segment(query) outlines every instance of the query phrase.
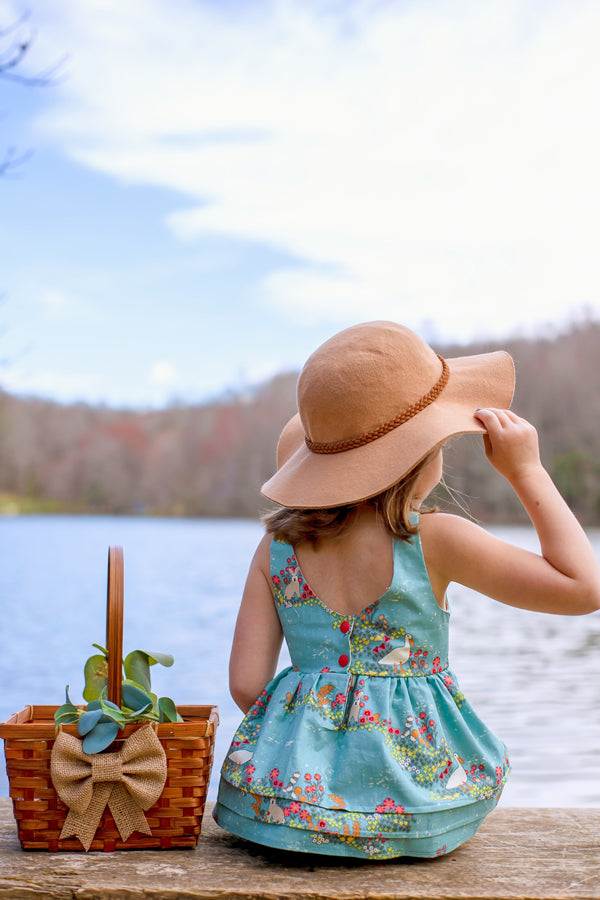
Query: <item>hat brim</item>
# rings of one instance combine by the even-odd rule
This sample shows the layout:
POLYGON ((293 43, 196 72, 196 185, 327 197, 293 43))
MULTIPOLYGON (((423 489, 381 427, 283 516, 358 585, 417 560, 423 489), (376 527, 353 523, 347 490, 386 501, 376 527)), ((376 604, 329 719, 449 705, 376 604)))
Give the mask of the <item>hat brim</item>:
POLYGON ((479 408, 508 408, 512 401, 515 379, 514 365, 511 356, 505 350, 445 360, 450 370, 449 382, 436 400, 406 422, 379 438, 361 446, 338 453, 322 454, 313 453, 306 447, 300 415, 296 414, 284 427, 278 447, 278 470, 262 487, 262 494, 282 506, 292 508, 325 508, 355 503, 376 495, 397 482, 421 461, 432 448, 455 435, 463 433, 485 433, 486 429, 473 414, 479 408))

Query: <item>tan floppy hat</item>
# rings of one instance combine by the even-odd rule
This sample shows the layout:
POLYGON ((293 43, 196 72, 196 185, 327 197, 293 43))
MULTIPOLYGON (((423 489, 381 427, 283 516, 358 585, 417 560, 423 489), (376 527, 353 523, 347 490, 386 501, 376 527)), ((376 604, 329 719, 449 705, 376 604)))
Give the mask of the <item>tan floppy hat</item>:
POLYGON ((416 333, 394 322, 376 321, 352 326, 331 337, 309 357, 298 379, 297 398, 299 412, 285 426, 278 444, 277 472, 262 486, 263 495, 283 506, 294 508, 321 508, 344 505, 374 496, 404 477, 435 445, 454 435, 467 432, 484 433, 485 429, 474 416, 475 409, 487 407, 509 408, 514 390, 514 367, 510 354, 501 351, 443 360, 416 333))

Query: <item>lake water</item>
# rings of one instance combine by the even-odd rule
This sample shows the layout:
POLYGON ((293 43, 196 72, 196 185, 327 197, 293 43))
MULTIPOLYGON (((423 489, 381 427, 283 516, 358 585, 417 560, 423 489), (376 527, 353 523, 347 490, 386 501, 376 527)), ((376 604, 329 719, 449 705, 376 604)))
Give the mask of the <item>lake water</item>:
MULTIPOLYGON (((242 520, 186 520, 97 517, 0 517, 0 599, 2 614, 0 637, 0 720, 28 704, 62 704, 65 684, 70 684, 72 700, 81 702, 83 661, 93 652, 92 643, 105 643, 106 562, 108 545, 123 545, 125 561, 125 653, 135 648, 173 653, 176 664, 171 668, 153 667, 153 688, 183 704, 218 704, 221 716, 210 796, 215 798, 219 766, 241 715, 229 697, 227 685, 228 656, 238 604, 251 556, 262 532, 259 523, 242 520)), ((465 692, 486 723, 509 745, 514 770, 501 801, 503 805, 600 807, 600 612, 584 617, 560 617, 529 613, 503 606, 458 586, 451 586, 451 663, 465 692)), ((505 539, 536 549, 535 533, 529 528, 494 529, 505 539)), ((0 775, 0 796, 9 794, 3 766, 0 775)), ((600 531, 589 534, 600 556, 600 531)))

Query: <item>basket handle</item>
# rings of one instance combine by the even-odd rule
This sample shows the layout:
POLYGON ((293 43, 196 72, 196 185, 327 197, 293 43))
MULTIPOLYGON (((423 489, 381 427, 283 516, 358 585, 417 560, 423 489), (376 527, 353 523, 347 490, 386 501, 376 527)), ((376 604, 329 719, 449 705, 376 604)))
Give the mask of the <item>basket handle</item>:
POLYGON ((119 707, 121 703, 123 634, 124 567, 122 547, 113 546, 109 548, 108 559, 106 645, 109 653, 108 664, 108 676, 107 699, 119 707))

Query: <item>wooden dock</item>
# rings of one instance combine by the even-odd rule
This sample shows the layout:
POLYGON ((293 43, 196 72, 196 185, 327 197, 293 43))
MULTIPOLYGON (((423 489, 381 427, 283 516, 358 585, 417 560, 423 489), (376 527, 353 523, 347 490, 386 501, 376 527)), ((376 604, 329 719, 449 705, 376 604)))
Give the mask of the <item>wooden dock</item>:
POLYGON ((433 860, 401 860, 389 862, 340 861, 320 856, 294 856, 249 845, 218 829, 207 810, 198 847, 193 850, 141 851, 106 853, 71 853, 23 852, 19 846, 9 798, 0 798, 0 900, 38 900, 43 897, 67 900, 192 900, 203 897, 218 900, 355 900, 362 897, 371 900, 489 900, 600 900, 600 809, 498 808, 488 818, 477 835, 453 854, 433 860))

